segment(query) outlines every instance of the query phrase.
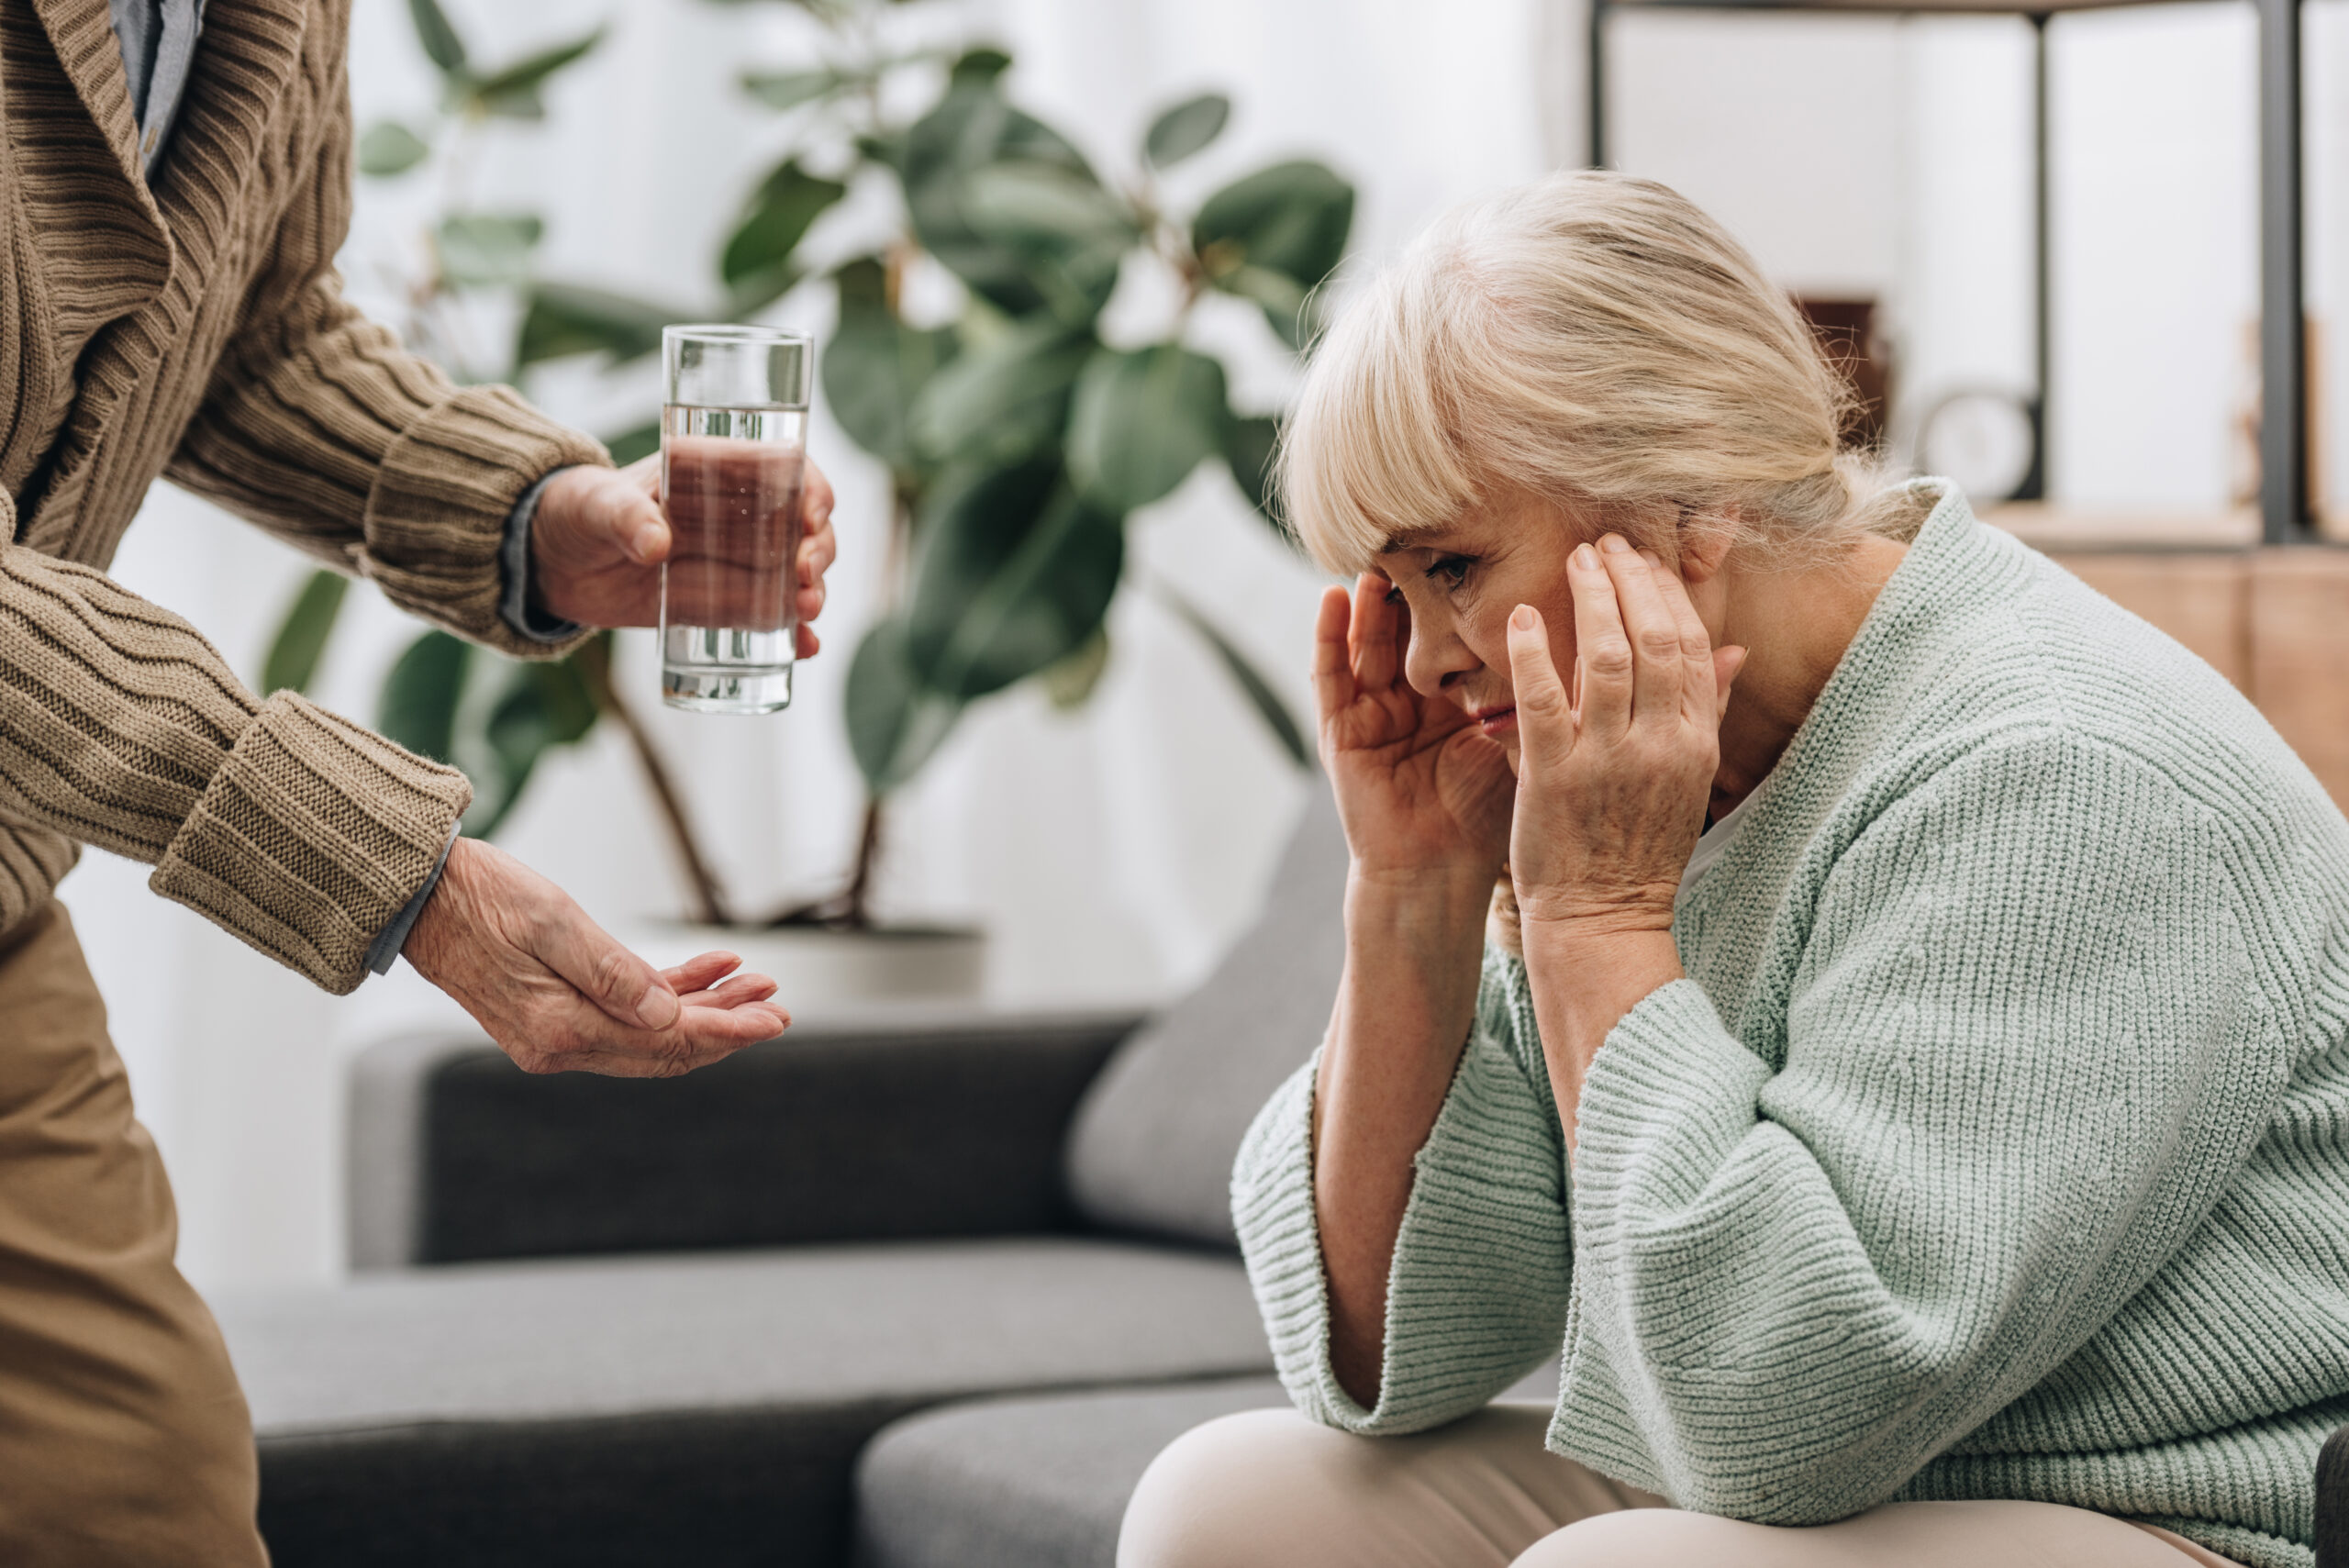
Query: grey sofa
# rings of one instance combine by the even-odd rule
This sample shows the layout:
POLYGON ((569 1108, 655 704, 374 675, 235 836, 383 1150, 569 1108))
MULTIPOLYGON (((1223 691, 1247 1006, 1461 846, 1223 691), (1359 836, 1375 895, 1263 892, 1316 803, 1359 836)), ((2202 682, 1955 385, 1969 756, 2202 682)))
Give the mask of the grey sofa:
MULTIPOLYGON (((360 1062, 351 1106, 351 1284, 215 1301, 254 1409, 262 1462, 262 1523, 280 1568, 511 1565, 734 1568, 1109 1568, 1123 1506, 1150 1459, 1185 1429, 1220 1414, 1284 1402, 1230 1232, 1226 1173, 1249 1118, 1318 1040, 1340 969, 1343 847, 1325 795, 1317 791, 1258 922, 1201 989, 1156 1019, 1119 1013, 982 1018, 930 1010, 803 1021, 785 1039, 672 1083, 526 1077, 478 1040, 395 1041, 360 1062)), ((2319 1568, 2349 1568, 2349 1431, 2319 1464, 2319 1568)), ((1511 1396, 1551 1399, 1555 1367, 1531 1375, 1511 1396)))
POLYGON ((262 1461, 262 1526, 279 1566, 727 1564, 1108 1568, 1125 1497, 1153 1454, 1188 1427, 1223 1412, 1283 1402, 1230 1229, 1227 1173, 1247 1120, 1319 1038, 1341 960, 1342 840, 1319 791, 1256 924, 1200 990, 1165 1013, 1004 1017, 909 1009, 800 1022, 786 1038, 684 1079, 657 1083, 524 1075, 478 1039, 399 1040, 359 1061, 351 1102, 351 1282, 335 1288, 225 1297, 214 1303, 253 1407, 262 1461))

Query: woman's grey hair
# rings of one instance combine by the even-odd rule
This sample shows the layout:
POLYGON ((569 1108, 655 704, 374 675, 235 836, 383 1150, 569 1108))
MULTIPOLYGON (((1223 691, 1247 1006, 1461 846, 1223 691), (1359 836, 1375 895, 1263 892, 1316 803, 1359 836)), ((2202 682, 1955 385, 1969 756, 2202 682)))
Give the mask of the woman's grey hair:
POLYGON ((1787 296, 1721 226, 1666 185, 1611 172, 1563 173, 1453 211, 1349 299, 1315 353, 1285 433, 1280 477, 1288 517, 1308 550, 1330 571, 1353 573, 1380 553, 1499 495, 1537 495, 1582 521, 1663 549, 1674 530, 1720 528, 1762 565, 1836 556, 1859 533, 1913 529, 1916 496, 1886 488, 1868 457, 1841 448, 1853 395, 1787 296))

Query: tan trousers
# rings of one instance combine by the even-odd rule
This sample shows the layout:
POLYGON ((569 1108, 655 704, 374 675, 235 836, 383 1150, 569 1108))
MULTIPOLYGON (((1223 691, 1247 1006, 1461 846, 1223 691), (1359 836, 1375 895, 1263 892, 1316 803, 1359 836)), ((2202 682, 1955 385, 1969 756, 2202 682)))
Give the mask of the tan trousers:
POLYGON ((1150 1466, 1129 1507, 1118 1547, 1117 1568, 2236 1568, 2183 1538, 2086 1510, 2035 1502, 1893 1503, 1833 1525, 1798 1529, 1768 1527, 1683 1511, 1544 1450, 1547 1407, 1504 1403, 1436 1432, 1400 1438, 1359 1438, 1319 1426, 1286 1408, 1252 1411, 1217 1419, 1180 1438, 1150 1466))
POLYGON ((214 1319, 175 1267, 176 1212, 153 1141, 135 1119, 125 1069, 107 1034, 104 1006, 62 906, 53 904, 13 930, 0 946, 0 1563, 22 1568, 257 1568, 268 1562, 256 1528, 257 1466, 248 1410, 214 1319))

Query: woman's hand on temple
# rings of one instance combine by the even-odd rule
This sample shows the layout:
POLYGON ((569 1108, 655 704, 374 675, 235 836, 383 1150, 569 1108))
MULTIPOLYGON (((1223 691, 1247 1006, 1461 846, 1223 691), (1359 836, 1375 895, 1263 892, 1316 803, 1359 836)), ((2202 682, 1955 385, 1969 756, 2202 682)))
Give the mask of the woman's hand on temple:
POLYGON ((1502 747, 1481 733, 1457 703, 1415 692, 1403 676, 1409 616, 1383 575, 1364 573, 1350 595, 1335 585, 1325 591, 1317 624, 1314 671, 1321 759, 1333 786, 1358 874, 1405 879, 1456 877, 1490 885, 1507 851, 1513 779, 1502 747))
POLYGON ((1520 744, 1520 778, 1510 840, 1510 868, 1525 927, 1564 924, 1589 934, 1669 930, 1677 884, 1699 834, 1719 755, 1719 726, 1745 649, 1714 649, 1680 579, 1651 552, 1634 552, 1620 536, 1609 535, 1598 549, 1582 544, 1568 560, 1578 651, 1572 691, 1558 672, 1540 612, 1520 604, 1510 617, 1508 641, 1520 744))
POLYGON ((1455 701, 1419 695, 1403 675, 1409 617, 1386 576, 1364 573, 1353 590, 1327 589, 1317 622, 1314 669, 1321 752, 1354 860, 1346 899, 1347 961, 1316 1082, 1313 1147, 1316 1218, 1329 1300, 1330 1362, 1342 1386, 1365 1407, 1380 1399, 1387 1275, 1414 1181, 1414 1160, 1440 1113, 1474 1019, 1486 910, 1507 849, 1513 779, 1503 747, 1482 733, 1455 701))

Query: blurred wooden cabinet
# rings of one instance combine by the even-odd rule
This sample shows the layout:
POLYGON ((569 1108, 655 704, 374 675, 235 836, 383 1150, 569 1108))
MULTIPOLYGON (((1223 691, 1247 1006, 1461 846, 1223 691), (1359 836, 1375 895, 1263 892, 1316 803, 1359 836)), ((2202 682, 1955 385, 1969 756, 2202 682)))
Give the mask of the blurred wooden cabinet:
POLYGON ((2253 700, 2345 809, 2349 809, 2349 551, 2310 546, 2283 546, 2227 550, 2073 551, 2050 547, 2049 553, 2098 590, 2159 627, 2216 667, 2253 700))

